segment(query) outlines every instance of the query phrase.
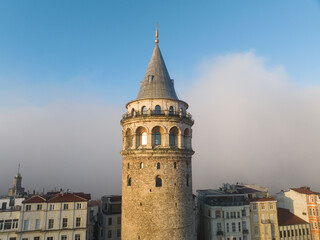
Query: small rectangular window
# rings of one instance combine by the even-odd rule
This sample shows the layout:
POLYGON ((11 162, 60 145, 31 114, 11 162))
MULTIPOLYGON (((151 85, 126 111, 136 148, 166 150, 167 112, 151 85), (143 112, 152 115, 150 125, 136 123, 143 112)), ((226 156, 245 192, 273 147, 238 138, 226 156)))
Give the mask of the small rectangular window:
POLYGON ((112 218, 110 216, 108 219, 108 225, 112 225, 112 218))
POLYGON ((37 207, 37 211, 43 210, 42 209, 42 204, 38 204, 37 207))
POLYGON ((112 231, 110 229, 108 232, 108 238, 112 238, 112 231))
POLYGON ((120 225, 121 225, 121 217, 117 217, 117 224, 120 225))
POLYGON ((31 209, 31 205, 26 205, 26 211, 30 211, 31 209))
POLYGON ((67 240, 67 236, 66 235, 62 235, 61 238, 61 240, 67 240))
POLYGON ((121 229, 117 229, 117 237, 121 237, 121 229))
POLYGON ((29 220, 24 220, 24 227, 23 225, 24 230, 28 230, 29 228, 29 220))
POLYGON ((49 219, 48 224, 48 229, 52 229, 54 225, 54 219, 49 219))
POLYGON ((63 218, 62 227, 64 228, 68 227, 67 226, 68 219, 67 218, 63 218))
POLYGON ((80 240, 80 234, 75 234, 75 240, 80 240))
POLYGON ((76 219, 76 227, 80 227, 81 223, 81 219, 82 218, 78 217, 76 219))
POLYGON ((63 207, 64 210, 68 210, 68 204, 64 204, 63 207))
POLYGON ((35 240, 40 240, 40 237, 38 236, 33 238, 35 240))
POLYGON ((81 209, 81 203, 77 203, 77 209, 81 209))
POLYGON ((40 229, 40 219, 36 219, 35 226, 35 228, 36 230, 40 229))

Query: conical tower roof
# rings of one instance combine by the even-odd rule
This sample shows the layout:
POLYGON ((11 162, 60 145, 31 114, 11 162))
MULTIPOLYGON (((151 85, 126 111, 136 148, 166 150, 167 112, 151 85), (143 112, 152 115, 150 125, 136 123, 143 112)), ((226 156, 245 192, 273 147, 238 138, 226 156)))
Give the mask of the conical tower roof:
POLYGON ((137 100, 142 99, 159 98, 170 99, 174 99, 178 100, 174 87, 173 80, 171 80, 164 61, 160 49, 157 43, 155 47, 150 61, 139 91, 137 98, 137 100))

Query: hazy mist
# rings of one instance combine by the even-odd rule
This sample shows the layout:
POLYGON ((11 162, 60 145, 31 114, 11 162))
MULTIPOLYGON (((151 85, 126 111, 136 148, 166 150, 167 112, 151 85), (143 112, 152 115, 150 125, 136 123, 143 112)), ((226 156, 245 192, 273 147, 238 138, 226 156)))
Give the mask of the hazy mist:
MULTIPOLYGON (((238 182, 255 183, 266 186, 273 192, 293 186, 308 185, 317 190, 318 186, 320 163, 320 86, 300 86, 292 80, 281 66, 268 66, 266 61, 252 52, 220 56, 202 63, 198 69, 198 76, 191 85, 175 89, 180 97, 189 103, 191 112, 195 120, 193 131, 193 147, 196 152, 193 158, 193 189, 218 187, 224 182, 238 182)), ((7 108, 0 108, 0 194, 4 195, 12 184, 12 180, 17 171, 18 163, 21 163, 21 171, 23 178, 23 185, 26 189, 39 191, 63 188, 92 193, 94 198, 106 194, 121 194, 121 158, 120 151, 122 143, 120 120, 125 110, 124 103, 106 105, 88 100, 87 104, 70 104, 60 101, 42 107, 26 106, 7 108)), ((181 84, 183 79, 175 80, 181 84)))

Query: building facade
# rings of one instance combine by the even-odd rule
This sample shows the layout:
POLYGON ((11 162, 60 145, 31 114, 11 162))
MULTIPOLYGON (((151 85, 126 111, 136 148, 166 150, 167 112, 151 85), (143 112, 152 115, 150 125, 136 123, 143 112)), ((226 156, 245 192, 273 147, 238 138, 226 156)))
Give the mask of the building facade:
POLYGON ((109 196, 104 196, 101 198, 101 202, 99 218, 100 240, 120 240, 121 238, 121 196, 118 196, 113 195, 109 196))
POLYGON ((319 208, 320 194, 317 192, 311 191, 309 187, 301 187, 299 188, 292 188, 288 191, 282 191, 276 194, 276 198, 278 201, 278 207, 288 209, 292 213, 298 217, 309 223, 310 225, 311 236, 313 240, 319 240, 320 232, 320 223, 319 208))
POLYGON ((127 111, 121 120, 123 140, 123 148, 121 152, 123 157, 122 176, 122 224, 121 239, 125 240, 140 239, 192 239, 193 231, 192 200, 192 181, 191 160, 193 153, 191 142, 193 121, 191 115, 187 113, 188 104, 178 99, 174 87, 174 82, 169 75, 158 45, 158 39, 156 39, 156 45, 140 88, 137 98, 126 105, 127 111))
POLYGON ((266 198, 262 198, 254 199, 250 201, 251 223, 251 236, 253 240, 279 240, 279 230, 277 214, 277 209, 276 200, 272 197, 268 197, 266 198))
POLYGON ((280 208, 277 209, 278 218, 279 230, 280 240, 289 240, 293 239, 302 240, 311 240, 311 233, 309 223, 291 213, 288 209, 280 208))

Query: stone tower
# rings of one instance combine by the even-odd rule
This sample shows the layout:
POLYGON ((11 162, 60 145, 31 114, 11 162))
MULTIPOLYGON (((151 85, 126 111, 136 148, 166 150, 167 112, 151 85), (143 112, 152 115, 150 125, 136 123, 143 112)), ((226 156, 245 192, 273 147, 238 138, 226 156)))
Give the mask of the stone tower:
MULTIPOLYGON (((192 178, 191 159, 194 152, 191 144, 192 132, 191 128, 194 122, 191 116, 187 111, 188 104, 178 99, 174 87, 174 81, 170 77, 160 51, 157 37, 156 45, 136 99, 126 104, 127 111, 121 120, 123 139, 123 148, 121 152, 123 157, 122 188, 122 240, 132 240, 136 239, 151 240, 171 240, 192 239, 193 231, 192 200, 192 178)), ((155 35, 158 37, 158 30, 155 35)))
POLYGON ((24 188, 22 188, 22 177, 20 173, 20 165, 19 163, 18 172, 15 176, 13 180, 13 186, 8 191, 8 196, 11 197, 19 197, 24 195, 24 188))

